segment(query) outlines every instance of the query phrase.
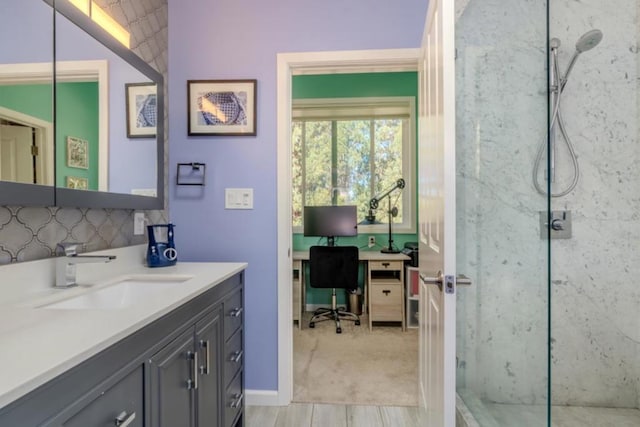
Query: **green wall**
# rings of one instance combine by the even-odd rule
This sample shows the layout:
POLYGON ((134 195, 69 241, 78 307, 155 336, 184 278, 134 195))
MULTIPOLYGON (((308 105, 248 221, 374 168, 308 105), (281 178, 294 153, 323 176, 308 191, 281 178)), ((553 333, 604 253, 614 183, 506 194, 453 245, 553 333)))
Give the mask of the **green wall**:
POLYGON ((56 87, 57 110, 56 115, 56 186, 66 187, 66 177, 70 176, 88 178, 89 189, 98 190, 98 145, 99 131, 98 86, 97 82, 85 82, 81 83, 58 83, 56 87), (89 141, 89 169, 71 168, 67 166, 67 136, 83 139, 89 141))
POLYGON ((14 85, 8 86, 0 85, 0 106, 26 114, 45 121, 52 122, 53 118, 52 105, 52 84, 38 84, 36 85, 14 85))
MULTIPOLYGON (((99 124, 98 93, 98 87, 97 82, 68 82, 56 84, 57 105, 56 142, 56 186, 66 187, 66 175, 89 178, 89 189, 98 189, 98 128, 99 124), (89 170, 66 167, 66 136, 74 136, 89 141, 89 170)), ((53 122, 53 116, 52 107, 53 103, 52 84, 26 84, 24 85, 8 85, 0 86, 0 106, 32 116, 42 120, 53 122)))
MULTIPOLYGON (((392 96, 414 96, 417 101, 418 87, 418 79, 417 72, 395 72, 393 73, 368 73, 348 74, 308 75, 294 76, 292 80, 292 99, 377 97, 392 96)), ((362 250, 371 250, 378 251, 388 243, 388 233, 382 234, 369 233, 351 237, 341 237, 336 242, 341 245, 356 245, 362 250), (377 245, 372 248, 368 248, 368 235, 375 235, 377 245)), ((307 281, 305 285, 307 294, 306 304, 330 304, 330 290, 311 289, 307 281)), ((301 234, 293 233, 293 250, 307 250, 310 246, 318 244, 326 244, 324 240, 320 243, 318 237, 305 237, 301 234)), ((397 234, 393 232, 394 244, 401 249, 405 242, 417 242, 417 234, 397 234)), ((338 291, 338 304, 345 304, 346 299, 342 291, 338 291)), ((359 283, 362 288, 364 277, 364 269, 360 268, 359 283)), ((418 105, 416 101, 416 119, 418 105)))

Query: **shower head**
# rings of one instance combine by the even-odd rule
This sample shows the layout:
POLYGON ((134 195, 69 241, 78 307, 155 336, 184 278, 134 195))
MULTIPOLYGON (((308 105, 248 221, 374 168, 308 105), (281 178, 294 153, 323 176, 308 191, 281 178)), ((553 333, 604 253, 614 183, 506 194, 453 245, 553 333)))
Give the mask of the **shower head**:
POLYGON ((603 37, 603 33, 598 29, 594 29, 587 32, 579 38, 576 44, 576 52, 581 53, 587 51, 593 48, 598 44, 599 44, 603 37))
POLYGON ((593 48, 602 40, 603 36, 602 30, 594 29, 587 32, 580 37, 576 43, 576 50, 573 55, 570 61, 566 71, 562 79, 561 89, 563 90, 567 82, 568 77, 574 66, 577 59, 580 54, 593 48))

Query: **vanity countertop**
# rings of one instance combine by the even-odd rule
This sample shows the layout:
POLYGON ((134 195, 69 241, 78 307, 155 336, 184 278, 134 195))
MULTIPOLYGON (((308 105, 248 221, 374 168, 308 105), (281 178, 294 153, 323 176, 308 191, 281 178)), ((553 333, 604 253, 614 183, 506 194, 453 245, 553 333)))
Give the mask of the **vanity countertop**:
MULTIPOLYGON (((179 263, 175 266, 159 268, 148 268, 138 263, 114 268, 116 276, 105 277, 103 281, 135 275, 148 275, 191 276, 178 285, 154 294, 128 307, 115 309, 43 309, 41 305, 86 292, 87 286, 82 284, 81 271, 78 278, 81 286, 69 289, 55 289, 48 285, 20 298, 3 298, 3 287, 7 286, 7 276, 0 267, 0 384, 0 409, 29 392, 154 321, 228 278, 246 269, 247 263, 179 263)), ((100 282, 94 278, 91 283, 98 287, 100 282)))

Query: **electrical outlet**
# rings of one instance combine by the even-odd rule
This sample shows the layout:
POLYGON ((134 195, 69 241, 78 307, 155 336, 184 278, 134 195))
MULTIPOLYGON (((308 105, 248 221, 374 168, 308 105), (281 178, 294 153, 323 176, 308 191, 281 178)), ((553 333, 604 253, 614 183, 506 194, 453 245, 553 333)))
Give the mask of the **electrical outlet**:
POLYGON ((135 213, 134 214, 134 235, 140 235, 144 234, 144 229, 146 218, 145 213, 141 212, 137 212, 135 213))
POLYGON ((374 246, 375 246, 375 236, 369 236, 368 239, 368 247, 370 248, 374 246))

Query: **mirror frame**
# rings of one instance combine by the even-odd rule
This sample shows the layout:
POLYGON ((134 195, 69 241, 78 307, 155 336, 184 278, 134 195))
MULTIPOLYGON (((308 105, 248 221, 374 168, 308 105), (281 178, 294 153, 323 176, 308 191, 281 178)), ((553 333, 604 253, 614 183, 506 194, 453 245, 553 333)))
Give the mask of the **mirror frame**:
MULTIPOLYGON (((132 209, 164 209, 164 79, 162 75, 129 49, 124 46, 88 17, 67 1, 43 0, 51 5, 54 9, 135 68, 157 85, 157 122, 156 130, 157 172, 156 197, 140 196, 121 193, 114 193, 95 191, 77 190, 55 187, 55 206, 70 207, 113 208, 132 209)), ((55 83, 55 70, 54 72, 54 85, 55 83)))
MULTIPOLYGON (((53 47, 54 77, 52 82, 54 86, 54 106, 54 129, 55 127, 55 104, 56 100, 55 91, 56 78, 55 69, 55 26, 56 12, 61 14, 77 26, 131 65, 157 85, 157 123, 156 130, 157 164, 156 197, 142 196, 120 193, 113 193, 89 190, 77 190, 51 186, 0 181, 0 205, 77 207, 150 210, 155 209, 164 209, 164 147, 165 143, 164 120, 164 79, 162 75, 129 49, 124 46, 79 10, 66 1, 42 0, 52 7, 53 32, 54 42, 53 47)), ((62 143, 54 140, 54 145, 62 143)))

